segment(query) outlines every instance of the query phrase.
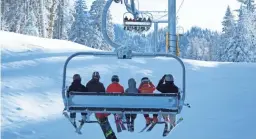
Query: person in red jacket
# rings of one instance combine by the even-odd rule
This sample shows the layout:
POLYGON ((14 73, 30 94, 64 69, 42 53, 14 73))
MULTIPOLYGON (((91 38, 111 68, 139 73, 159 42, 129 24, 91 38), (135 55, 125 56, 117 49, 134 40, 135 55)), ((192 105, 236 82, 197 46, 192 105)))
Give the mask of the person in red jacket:
POLYGON ((119 84, 119 77, 117 75, 113 75, 111 79, 112 83, 108 86, 106 92, 109 93, 124 93, 124 87, 123 86, 119 84))
MULTIPOLYGON (((141 83, 138 89, 139 89, 139 93, 145 94, 147 93, 152 94, 155 90, 156 89, 154 85, 149 79, 148 77, 144 77, 141 79, 141 83)), ((144 116, 146 120, 146 124, 151 124, 149 123, 153 120, 153 122, 158 122, 158 114, 153 114, 153 119, 148 116, 150 115, 148 114, 144 114, 144 116)))
MULTIPOLYGON (((119 93, 123 94, 124 92, 124 87, 120 84, 119 83, 119 79, 118 75, 113 75, 111 79, 111 83, 112 82, 107 88, 106 92, 109 93, 119 93)), ((116 121, 122 119, 123 116, 121 115, 114 114, 115 120, 116 121)))

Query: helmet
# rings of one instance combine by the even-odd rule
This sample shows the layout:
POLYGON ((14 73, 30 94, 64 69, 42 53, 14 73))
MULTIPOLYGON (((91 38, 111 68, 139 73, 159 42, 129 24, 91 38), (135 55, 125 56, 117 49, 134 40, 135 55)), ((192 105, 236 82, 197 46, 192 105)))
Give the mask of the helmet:
POLYGON ((93 78, 99 79, 100 77, 100 75, 98 71, 94 71, 96 72, 93 72, 92 77, 93 78))
POLYGON ((169 81, 173 82, 174 80, 173 76, 170 74, 166 74, 165 79, 165 81, 169 81))
POLYGON ((149 78, 147 77, 143 77, 141 80, 141 82, 150 82, 149 78))
POLYGON ((81 80, 81 78, 79 74, 74 74, 73 76, 73 80, 81 80))
POLYGON ((112 82, 119 82, 119 78, 118 75, 113 75, 111 79, 112 82))

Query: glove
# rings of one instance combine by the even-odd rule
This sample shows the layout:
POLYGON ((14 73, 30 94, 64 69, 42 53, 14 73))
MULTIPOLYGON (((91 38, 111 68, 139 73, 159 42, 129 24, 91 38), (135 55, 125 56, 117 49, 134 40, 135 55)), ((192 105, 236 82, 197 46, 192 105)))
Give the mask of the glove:
POLYGON ((166 76, 167 75, 164 75, 161 80, 164 80, 166 76))
POLYGON ((165 74, 160 80, 159 83, 163 83, 165 79, 165 75, 166 76, 165 74))

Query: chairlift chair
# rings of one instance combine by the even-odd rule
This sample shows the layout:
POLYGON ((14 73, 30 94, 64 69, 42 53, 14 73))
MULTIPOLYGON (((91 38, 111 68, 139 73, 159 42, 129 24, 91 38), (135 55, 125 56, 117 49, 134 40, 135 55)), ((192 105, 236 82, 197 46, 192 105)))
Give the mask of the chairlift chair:
POLYGON ((180 113, 183 107, 185 99, 185 68, 184 64, 181 59, 174 55, 162 53, 155 54, 147 53, 132 53, 132 51, 127 49, 121 49, 115 52, 79 52, 72 55, 66 60, 64 67, 63 74, 62 95, 64 103, 65 110, 69 112, 82 113, 107 113, 130 114, 175 114, 175 115, 180 113), (102 92, 85 92, 87 93, 79 92, 74 92, 74 91, 70 93, 69 97, 67 97, 66 76, 67 66, 70 60, 75 57, 80 55, 109 56, 114 56, 120 59, 132 59, 132 57, 156 57, 160 56, 169 57, 176 59, 181 65, 182 69, 182 88, 180 92, 181 98, 179 99, 177 93, 157 94, 114 94, 102 92), (125 102, 134 102, 132 103, 123 103, 125 102))

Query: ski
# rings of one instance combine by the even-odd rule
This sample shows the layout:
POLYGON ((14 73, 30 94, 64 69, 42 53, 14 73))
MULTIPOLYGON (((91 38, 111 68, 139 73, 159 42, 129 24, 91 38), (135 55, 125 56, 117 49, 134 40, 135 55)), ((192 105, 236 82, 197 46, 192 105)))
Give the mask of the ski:
POLYGON ((151 125, 147 130, 147 132, 149 132, 154 128, 157 123, 152 123, 151 125))
POLYGON ((68 119, 75 129, 76 131, 75 132, 79 133, 77 134, 82 134, 82 132, 78 129, 76 124, 72 122, 70 117, 69 116, 67 112, 63 112, 63 115, 68 119))
POLYGON ((153 119, 151 119, 149 124, 146 124, 146 125, 139 133, 143 132, 145 130, 153 123, 153 119))
POLYGON ((80 124, 78 128, 77 127, 77 131, 81 133, 81 129, 83 126, 85 122, 83 120, 79 120, 80 124))
POLYGON ((140 133, 147 129, 151 124, 150 122, 150 124, 146 124, 146 126, 138 133, 140 133))
POLYGON ((177 126, 182 120, 183 122, 183 118, 181 118, 183 117, 179 118, 175 125, 173 125, 169 123, 166 123, 165 126, 163 133, 163 137, 165 137, 171 132, 173 128, 177 126), (168 128, 168 124, 170 125, 168 128))

